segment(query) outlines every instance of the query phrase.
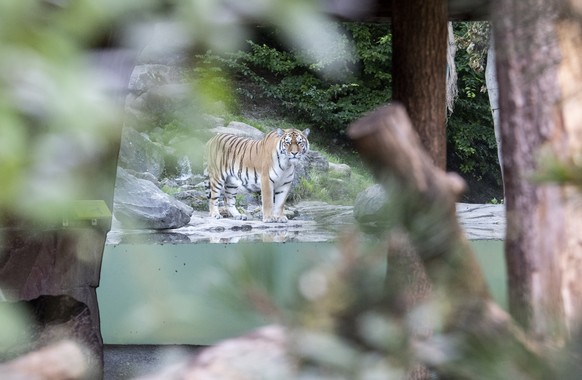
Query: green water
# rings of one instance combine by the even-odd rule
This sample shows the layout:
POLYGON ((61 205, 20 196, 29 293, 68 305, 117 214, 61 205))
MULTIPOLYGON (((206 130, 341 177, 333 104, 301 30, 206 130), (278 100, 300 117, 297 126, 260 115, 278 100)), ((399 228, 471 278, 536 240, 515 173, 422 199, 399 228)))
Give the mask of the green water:
MULTIPOLYGON (((187 244, 165 245, 127 244, 105 247, 100 286, 98 290, 102 330, 105 344, 211 344, 219 340, 238 335, 270 321, 256 312, 238 292, 237 281, 231 281, 229 267, 241 268, 241 253, 250 254, 253 259, 242 266, 248 269, 243 275, 243 280, 250 281, 254 278, 269 287, 278 305, 291 306, 297 291, 294 279, 299 270, 325 261, 337 254, 336 246, 331 243, 318 243, 250 244, 187 244)), ((472 241, 472 243, 494 297, 504 308, 507 303, 502 241, 472 241)))

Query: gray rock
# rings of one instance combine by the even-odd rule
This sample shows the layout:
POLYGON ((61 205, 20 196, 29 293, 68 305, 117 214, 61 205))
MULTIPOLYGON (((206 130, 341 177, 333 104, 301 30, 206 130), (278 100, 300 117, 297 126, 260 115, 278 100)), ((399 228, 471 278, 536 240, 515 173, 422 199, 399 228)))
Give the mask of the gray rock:
POLYGON ((116 219, 129 228, 168 229, 178 228, 184 226, 189 223, 193 210, 192 208, 166 194, 156 187, 152 182, 134 177, 121 168, 118 168, 118 172, 114 197, 114 212, 116 219))
POLYGON ((338 177, 345 178, 349 178, 351 175, 351 168, 349 165, 345 164, 338 164, 330 162, 329 163, 329 170, 330 174, 333 174, 338 177))
POLYGON ((259 140, 264 137, 264 133, 256 128, 244 123, 234 121, 229 123, 227 127, 223 127, 219 126, 211 129, 211 132, 217 133, 221 133, 232 134, 244 137, 247 137, 259 140))
POLYGON ((160 181, 160 188, 166 187, 171 188, 179 188, 180 185, 173 179, 169 178, 165 178, 160 181))
POLYGON ((361 223, 366 223, 378 221, 381 217, 381 211, 388 199, 386 192, 382 186, 378 184, 376 184, 369 187, 357 195, 355 200, 353 213, 356 220, 361 223))
POLYGON ((152 174, 148 172, 138 172, 128 169, 127 168, 127 172, 131 175, 139 179, 143 179, 152 182, 156 187, 161 188, 161 185, 157 178, 152 174))
POLYGON ((170 165, 166 164, 167 172, 173 173, 177 176, 183 175, 186 168, 180 166, 180 161, 185 159, 186 156, 190 166, 190 170, 192 175, 195 173, 202 173, 204 165, 204 155, 206 142, 211 136, 206 139, 187 135, 188 134, 181 134, 171 140, 166 147, 168 155, 173 157, 172 161, 170 165))
POLYGON ((177 84, 167 84, 153 87, 141 93, 129 94, 126 99, 125 109, 126 115, 126 124, 140 130, 149 129, 154 125, 168 122, 177 118, 196 115, 198 111, 192 101, 192 86, 187 83, 181 83, 177 84))
POLYGON ((294 194, 294 190, 303 178, 309 179, 311 171, 322 172, 327 172, 329 167, 329 163, 327 159, 322 155, 319 152, 310 150, 299 162, 295 164, 295 174, 294 178, 292 182, 291 189, 289 197, 289 201, 293 202, 297 200, 294 194))
POLYGON ((197 211, 208 211, 208 201, 205 189, 203 190, 191 189, 178 192, 173 196, 178 200, 188 205, 197 211))
POLYGON ((224 127, 225 121, 224 119, 213 115, 205 114, 201 116, 203 120, 208 126, 209 124, 212 128, 219 127, 224 127))
POLYGON ((164 170, 165 165, 164 160, 164 148, 153 142, 145 135, 138 132, 132 128, 125 127, 123 128, 119 159, 119 165, 124 168, 137 172, 148 173, 152 174, 157 179, 159 179, 164 170))
POLYGON ((129 91, 134 92, 141 93, 151 88, 168 84, 179 83, 184 79, 180 69, 175 66, 171 66, 159 64, 143 64, 141 65, 136 65, 130 77, 128 87, 129 91))
POLYGON ((299 215, 300 219, 314 220, 320 226, 328 230, 340 231, 346 226, 353 225, 355 222, 353 215, 353 207, 350 206, 334 205, 319 201, 303 201, 293 206, 293 208, 299 215))
POLYGON ((305 157, 305 163, 307 171, 313 170, 322 172, 326 172, 329 170, 330 164, 328 160, 320 153, 318 151, 310 150, 305 157))

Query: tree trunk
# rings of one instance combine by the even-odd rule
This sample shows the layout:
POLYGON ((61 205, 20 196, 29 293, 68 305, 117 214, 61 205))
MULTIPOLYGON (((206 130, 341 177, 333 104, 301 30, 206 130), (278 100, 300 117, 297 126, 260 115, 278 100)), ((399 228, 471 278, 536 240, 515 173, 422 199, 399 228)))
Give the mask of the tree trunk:
POLYGON ((393 99, 402 102, 406 108, 425 148, 437 166, 442 169, 446 169, 446 132, 445 128, 446 114, 447 26, 448 19, 447 2, 440 0, 392 0, 393 68, 393 99))
POLYGON ((537 183, 530 178, 538 168, 538 158, 542 148, 558 154, 563 151, 566 136, 558 112, 559 93, 557 64, 560 56, 555 27, 556 13, 552 3, 544 0, 494 0, 491 8, 496 46, 496 64, 499 88, 500 122, 507 217, 507 232, 505 244, 508 273, 509 305, 511 314, 533 337, 545 342, 557 342, 564 338, 564 307, 561 289, 562 282, 560 254, 565 251, 567 238, 566 225, 567 211, 562 199, 563 191, 559 186, 537 183))
POLYGON ((497 79, 497 75, 495 65, 495 46, 493 34, 491 33, 487 55, 485 74, 486 85, 491 109, 498 155, 499 165, 502 166, 501 138, 499 114, 499 91, 497 79))
MULTIPOLYGON (((445 170, 446 166, 446 132, 445 128, 447 104, 446 76, 447 72, 448 16, 447 2, 440 0, 392 0, 393 74, 393 91, 392 98, 403 103, 418 134, 422 145, 437 168, 445 170)), ((398 277, 395 272, 407 273, 411 278, 410 283, 415 285, 399 289, 405 293, 403 309, 409 310, 427 297, 432 289, 423 268, 418 263, 418 258, 407 257, 405 251, 398 251, 389 258, 388 281, 394 276, 398 277)), ((431 377, 426 368, 419 366, 409 372, 407 378, 418 380, 431 377)), ((415 334, 426 334, 421 326, 415 334)))
MULTIPOLYGON (((567 164, 582 168, 581 156, 582 152, 582 24, 580 20, 580 13, 576 16, 566 12, 560 20, 558 26, 558 36, 562 58, 559 69, 559 83, 561 91, 560 105, 561 109, 560 120, 563 124, 560 132, 564 135, 560 138, 565 141, 562 152, 566 154, 563 159, 567 164)), ((563 201, 566 205, 565 232, 565 249, 562 254, 562 291, 566 321, 566 325, 572 333, 580 334, 582 327, 582 284, 580 280, 582 276, 582 238, 580 234, 582 230, 582 214, 580 188, 576 189, 567 186, 564 190, 563 201)))

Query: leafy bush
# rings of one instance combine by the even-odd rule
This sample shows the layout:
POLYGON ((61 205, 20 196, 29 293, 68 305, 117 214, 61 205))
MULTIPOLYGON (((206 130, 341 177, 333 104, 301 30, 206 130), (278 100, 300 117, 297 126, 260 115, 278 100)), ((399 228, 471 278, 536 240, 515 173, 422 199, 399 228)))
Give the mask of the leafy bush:
MULTIPOLYGON (((370 172, 360 164, 354 162, 350 165, 351 169, 350 175, 346 176, 332 171, 322 172, 312 171, 309 176, 301 179, 290 195, 290 201, 295 202, 306 200, 318 200, 333 204, 352 205, 357 195, 368 187, 372 185, 374 181, 370 172)), ((323 154, 330 163, 338 163, 346 160, 338 155, 331 153, 322 147, 312 144, 313 149, 323 154)))
MULTIPOLYGON (((318 125, 323 129, 331 131, 343 131, 350 122, 376 106, 389 100, 391 96, 391 51, 389 25, 383 24, 344 23, 338 25, 343 31, 345 37, 331 50, 335 53, 324 62, 313 64, 304 63, 301 52, 283 50, 272 44, 248 41, 248 50, 219 56, 209 52, 197 56, 197 60, 205 65, 196 69, 196 74, 205 79, 213 74, 215 83, 224 81, 223 74, 251 82, 259 89, 260 93, 252 93, 242 88, 235 89, 239 95, 255 101, 257 97, 276 101, 284 115, 297 121, 318 125), (334 67, 334 76, 328 75, 326 68, 334 67), (353 44, 357 53, 352 57, 349 53, 353 44), (212 74, 204 67, 214 67, 212 74)), ((274 39, 276 31, 266 32, 266 38, 269 42, 274 39)))

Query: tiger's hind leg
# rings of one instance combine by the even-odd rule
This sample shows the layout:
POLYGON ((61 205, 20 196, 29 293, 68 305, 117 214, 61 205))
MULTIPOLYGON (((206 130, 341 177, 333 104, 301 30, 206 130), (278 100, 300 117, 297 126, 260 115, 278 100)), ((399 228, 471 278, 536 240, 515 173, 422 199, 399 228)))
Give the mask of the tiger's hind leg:
POLYGON ((225 202, 226 208, 228 212, 234 219, 241 220, 246 220, 247 218, 246 214, 241 214, 236 207, 236 195, 238 191, 239 186, 241 185, 241 181, 231 176, 226 179, 224 195, 225 193, 225 202))
POLYGON ((210 217, 218 219, 222 218, 219 209, 219 202, 224 186, 224 182, 216 179, 209 176, 206 185, 207 197, 209 201, 209 213, 210 217))

